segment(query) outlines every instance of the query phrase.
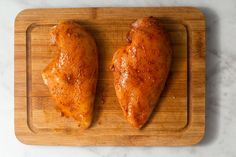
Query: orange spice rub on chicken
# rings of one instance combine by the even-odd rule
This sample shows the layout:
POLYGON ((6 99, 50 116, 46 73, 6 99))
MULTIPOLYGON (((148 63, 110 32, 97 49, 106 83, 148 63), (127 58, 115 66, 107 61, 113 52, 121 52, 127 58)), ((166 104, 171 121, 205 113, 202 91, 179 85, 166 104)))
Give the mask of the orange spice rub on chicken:
POLYGON ((79 126, 84 129, 89 127, 92 121, 93 113, 93 108, 96 90, 97 77, 98 73, 98 54, 96 44, 94 38, 83 28, 75 22, 71 21, 65 21, 67 22, 62 22, 52 28, 50 33, 51 37, 51 44, 55 46, 57 50, 57 54, 42 72, 42 76, 45 84, 48 86, 50 93, 55 101, 56 107, 60 112, 67 117, 71 117, 76 120, 79 126))
POLYGON ((161 93, 165 85, 166 80, 170 69, 172 52, 171 48, 170 41, 167 34, 164 30, 159 24, 158 20, 153 17, 145 17, 140 19, 139 19, 133 23, 130 31, 127 36, 129 43, 128 45, 117 50, 113 56, 111 69, 112 69, 114 77, 114 84, 116 92, 117 97, 125 117, 132 126, 136 128, 140 128, 146 123, 159 99, 161 93))

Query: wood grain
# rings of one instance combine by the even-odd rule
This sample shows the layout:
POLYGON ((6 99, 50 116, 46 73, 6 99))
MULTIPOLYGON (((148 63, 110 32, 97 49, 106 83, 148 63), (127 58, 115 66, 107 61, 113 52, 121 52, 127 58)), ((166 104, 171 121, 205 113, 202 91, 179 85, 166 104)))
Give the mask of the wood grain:
POLYGON ((201 140, 204 134, 205 126, 205 23, 203 14, 197 9, 189 7, 176 7, 172 8, 97 8, 65 9, 36 9, 24 10, 17 15, 15 22, 15 129, 16 137, 22 142, 26 144, 55 145, 132 145, 143 146, 170 145, 174 146, 195 144, 201 140), (132 128, 123 117, 122 112, 117 101, 113 85, 113 76, 109 69, 112 56, 116 49, 127 44, 126 39, 126 33, 130 30, 130 25, 134 20, 144 16, 154 16, 159 18, 161 23, 167 30, 171 38, 171 43, 173 50, 173 59, 171 71, 164 91, 159 102, 147 124, 143 129, 139 130, 132 128), (54 54, 50 49, 49 44, 49 31, 51 27, 63 20, 75 20, 92 33, 96 40, 99 50, 99 78, 95 106, 95 114, 93 123, 90 129, 84 130, 80 130, 74 120, 63 117, 55 110, 53 101, 46 86, 44 85, 41 77, 41 73, 44 68, 50 61, 54 54))

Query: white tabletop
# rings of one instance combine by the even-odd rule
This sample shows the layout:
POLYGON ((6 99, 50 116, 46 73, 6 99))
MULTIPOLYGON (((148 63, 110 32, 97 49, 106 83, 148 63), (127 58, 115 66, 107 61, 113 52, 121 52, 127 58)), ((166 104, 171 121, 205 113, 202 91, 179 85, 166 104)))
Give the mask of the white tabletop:
POLYGON ((83 156, 94 157, 117 156, 122 157, 129 156, 142 157, 146 155, 150 157, 163 156, 177 156, 181 157, 186 156, 214 156, 221 157, 225 156, 230 157, 236 156, 235 142, 236 138, 236 46, 236 0, 230 0, 157 0, 119 0, 115 1, 101 0, 88 0, 84 1, 74 0, 17 0, 1 0, 0 3, 0 157, 42 157, 83 156), (207 29, 207 50, 206 55, 207 71, 206 118, 206 132, 205 137, 201 143, 195 146, 181 147, 69 147, 47 146, 31 146, 22 144, 15 138, 14 129, 14 77, 14 41, 14 19, 17 13, 25 8, 64 7, 102 7, 105 6, 111 6, 115 7, 124 6, 195 6, 201 9, 204 13, 206 17, 207 29))

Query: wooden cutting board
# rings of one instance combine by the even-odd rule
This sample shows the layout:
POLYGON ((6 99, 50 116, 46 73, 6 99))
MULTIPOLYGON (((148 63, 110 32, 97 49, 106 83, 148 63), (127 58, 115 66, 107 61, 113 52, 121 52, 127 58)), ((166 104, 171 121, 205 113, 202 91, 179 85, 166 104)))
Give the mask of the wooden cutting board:
POLYGON ((140 146, 162 146, 166 145, 171 146, 190 145, 198 143, 203 138, 205 127, 205 25, 204 16, 198 9, 190 7, 162 7, 160 8, 96 8, 52 9, 31 9, 20 12, 17 16, 15 22, 15 129, 16 137, 22 142, 26 144, 55 145, 107 145, 140 146), (173 59, 171 71, 165 88, 159 102, 152 115, 148 123, 140 130, 131 127, 124 118, 118 103, 113 86, 113 77, 109 68, 112 56, 116 49, 127 44, 126 39, 126 33, 130 30, 130 25, 134 20, 144 16, 154 16, 159 18, 160 22, 166 29, 170 35, 173 52, 173 59), (96 40, 99 50, 99 82, 98 80, 93 124, 88 130, 80 130, 74 120, 62 117, 60 113, 55 110, 53 101, 46 86, 44 84, 41 76, 41 72, 53 56, 49 46, 49 32, 50 28, 62 20, 76 20, 89 31, 92 33, 96 40))

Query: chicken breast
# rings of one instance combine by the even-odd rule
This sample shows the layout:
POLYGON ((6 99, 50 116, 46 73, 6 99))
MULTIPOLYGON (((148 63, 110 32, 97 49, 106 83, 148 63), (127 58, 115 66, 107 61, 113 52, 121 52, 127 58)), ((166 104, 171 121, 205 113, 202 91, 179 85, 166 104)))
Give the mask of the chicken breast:
POLYGON ((91 35, 86 31, 78 24, 72 21, 65 22, 61 22, 56 26, 52 28, 50 33, 51 37, 51 44, 55 46, 57 50, 57 54, 56 55, 43 71, 42 75, 44 82, 48 87, 51 94, 56 103, 56 107, 61 113, 67 117, 71 117, 75 119, 80 127, 84 129, 89 127, 91 123, 93 114, 93 106, 95 97, 98 69, 98 56, 95 41, 91 35))
POLYGON ((146 123, 154 108, 157 103, 166 81, 169 71, 171 63, 171 56, 172 52, 169 39, 167 34, 159 24, 156 18, 152 17, 144 17, 134 22, 130 31, 127 36, 127 38, 130 44, 117 50, 113 56, 111 69, 112 69, 114 77, 114 84, 118 100, 123 111, 125 117, 132 126, 136 128, 140 128, 146 123))

